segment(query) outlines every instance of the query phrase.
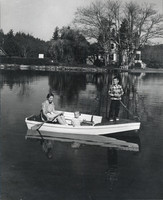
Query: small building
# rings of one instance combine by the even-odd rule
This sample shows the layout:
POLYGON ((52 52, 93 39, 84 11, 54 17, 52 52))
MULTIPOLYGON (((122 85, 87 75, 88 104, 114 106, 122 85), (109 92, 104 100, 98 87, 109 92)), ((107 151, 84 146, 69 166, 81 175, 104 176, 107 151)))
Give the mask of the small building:
POLYGON ((40 59, 44 59, 44 54, 38 54, 38 58, 40 59))
POLYGON ((136 51, 135 58, 135 63, 141 63, 142 62, 141 57, 141 51, 136 51))
POLYGON ((134 59, 135 65, 135 67, 144 68, 146 67, 146 64, 142 62, 141 57, 141 51, 138 51, 137 49, 135 56, 135 61, 134 59))

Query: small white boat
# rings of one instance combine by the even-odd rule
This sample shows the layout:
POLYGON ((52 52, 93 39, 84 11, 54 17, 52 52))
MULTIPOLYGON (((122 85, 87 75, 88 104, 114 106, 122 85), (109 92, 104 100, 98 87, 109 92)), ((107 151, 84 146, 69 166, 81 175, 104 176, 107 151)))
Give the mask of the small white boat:
POLYGON ((48 135, 46 136, 51 137, 53 137, 53 133, 61 133, 65 134, 69 133, 73 134, 96 135, 101 135, 117 133, 121 132, 132 131, 136 131, 140 129, 140 122, 133 121, 131 120, 123 119, 116 122, 108 122, 107 120, 105 123, 101 116, 92 115, 86 114, 81 114, 81 119, 86 121, 87 122, 92 122, 92 124, 91 125, 86 123, 84 123, 80 126, 73 127, 71 123, 71 119, 75 116, 73 112, 64 112, 64 115, 66 120, 68 124, 68 126, 63 125, 59 124, 56 124, 48 122, 42 122, 40 118, 37 116, 33 115, 29 117, 25 118, 26 126, 27 124, 28 129, 32 129, 40 124, 39 130, 42 131, 46 131, 48 135))

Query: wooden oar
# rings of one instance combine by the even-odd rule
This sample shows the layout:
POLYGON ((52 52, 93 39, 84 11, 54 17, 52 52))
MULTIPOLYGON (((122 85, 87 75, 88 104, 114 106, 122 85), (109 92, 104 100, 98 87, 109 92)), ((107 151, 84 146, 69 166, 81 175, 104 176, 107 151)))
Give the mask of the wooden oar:
MULTIPOLYGON (((37 124, 32 127, 31 126, 31 130, 38 130, 42 127, 44 123, 48 122, 50 120, 47 120, 39 124, 37 124)), ((62 114, 63 113, 59 113, 51 120, 54 121, 54 119, 58 117, 58 116, 62 114)))
POLYGON ((47 142, 44 138, 39 130, 40 129, 35 130, 38 132, 41 138, 41 143, 43 151, 45 152, 47 157, 50 159, 53 157, 52 152, 52 148, 48 146, 47 142))
POLYGON ((31 127, 31 130, 39 130, 44 123, 48 122, 48 120, 45 121, 39 124, 37 124, 31 127))

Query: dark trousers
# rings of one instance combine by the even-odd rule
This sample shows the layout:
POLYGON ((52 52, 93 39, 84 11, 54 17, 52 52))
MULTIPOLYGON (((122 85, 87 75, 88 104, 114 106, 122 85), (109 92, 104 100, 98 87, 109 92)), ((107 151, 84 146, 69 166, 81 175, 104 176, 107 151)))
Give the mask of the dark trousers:
POLYGON ((111 100, 110 108, 109 113, 109 119, 112 118, 114 119, 118 117, 120 108, 120 100, 111 100))

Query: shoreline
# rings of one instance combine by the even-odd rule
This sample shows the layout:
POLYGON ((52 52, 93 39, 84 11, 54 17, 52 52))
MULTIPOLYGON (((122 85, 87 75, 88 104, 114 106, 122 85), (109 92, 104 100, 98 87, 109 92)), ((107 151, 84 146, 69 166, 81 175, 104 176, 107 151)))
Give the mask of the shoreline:
POLYGON ((161 68, 158 69, 152 68, 138 69, 134 68, 136 69, 128 69, 128 72, 135 73, 163 73, 163 69, 161 68))
POLYGON ((35 71, 40 71, 53 72, 57 71, 72 72, 92 72, 97 73, 97 72, 101 73, 108 72, 108 68, 104 67, 106 68, 102 67, 103 68, 93 66, 87 67, 82 67, 76 66, 78 67, 66 66, 62 66, 46 65, 39 66, 37 65, 26 65, 10 64, 0 64, 0 70, 18 70, 26 71, 24 70, 35 71))
POLYGON ((57 71, 72 72, 83 72, 100 73, 106 73, 109 71, 117 70, 122 72, 135 73, 163 73, 163 68, 156 69, 154 68, 150 68, 140 69, 136 68, 128 69, 118 68, 108 67, 104 67, 86 66, 82 67, 78 66, 77 67, 69 66, 63 66, 45 65, 41 66, 35 65, 27 65, 9 64, 0 64, 0 70, 19 70, 23 71, 27 70, 32 71, 42 71, 53 72, 57 71))

